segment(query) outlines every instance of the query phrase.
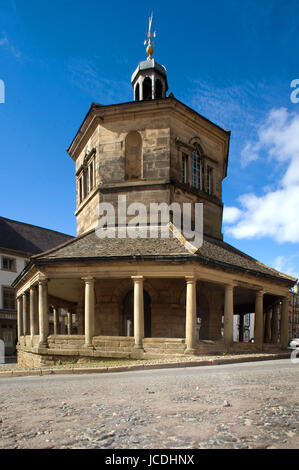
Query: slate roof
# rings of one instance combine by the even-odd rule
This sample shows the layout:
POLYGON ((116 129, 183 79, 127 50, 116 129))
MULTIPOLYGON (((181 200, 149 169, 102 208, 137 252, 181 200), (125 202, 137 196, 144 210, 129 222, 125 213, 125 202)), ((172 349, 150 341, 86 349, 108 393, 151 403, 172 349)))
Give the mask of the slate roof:
POLYGON ((30 256, 53 248, 74 238, 73 237, 59 232, 21 222, 1 217, 0 218, 0 250, 3 249, 19 252, 30 256))
POLYGON ((173 260, 177 261, 182 260, 198 261, 203 264, 207 264, 224 269, 230 269, 273 278, 277 280, 282 280, 289 281, 291 285, 295 283, 295 279, 263 264, 242 252, 222 241, 214 239, 210 237, 204 236, 203 245, 195 253, 189 250, 189 246, 185 244, 183 237, 174 237, 171 232, 169 238, 141 238, 133 239, 128 237, 123 239, 117 238, 98 238, 94 230, 92 230, 72 240, 57 248, 38 255, 32 258, 33 263, 38 265, 56 262, 91 261, 89 262, 116 260, 138 259, 173 260))

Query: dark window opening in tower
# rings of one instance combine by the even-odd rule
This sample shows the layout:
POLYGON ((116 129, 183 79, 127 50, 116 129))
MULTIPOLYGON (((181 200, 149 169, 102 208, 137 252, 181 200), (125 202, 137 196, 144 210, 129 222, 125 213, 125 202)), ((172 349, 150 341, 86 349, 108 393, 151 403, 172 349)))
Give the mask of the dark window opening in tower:
POLYGON ((143 100, 151 100, 152 98, 152 82, 151 78, 147 77, 146 77, 143 82, 143 100))
POLYGON ((138 82, 135 88, 135 101, 139 101, 140 99, 140 89, 139 84, 138 82))
POLYGON ((160 79, 156 79, 155 84, 155 98, 158 99, 162 98, 163 96, 163 88, 162 83, 160 79))

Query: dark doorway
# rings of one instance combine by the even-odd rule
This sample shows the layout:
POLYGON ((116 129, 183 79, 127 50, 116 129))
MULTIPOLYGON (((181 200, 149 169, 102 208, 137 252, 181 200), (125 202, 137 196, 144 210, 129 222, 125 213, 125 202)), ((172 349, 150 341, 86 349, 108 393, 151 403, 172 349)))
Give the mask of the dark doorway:
MULTIPOLYGON (((123 302, 123 336, 134 336, 134 291, 132 290, 125 295, 123 302)), ((145 337, 147 338, 151 337, 151 299, 148 293, 144 290, 144 329, 145 337)))

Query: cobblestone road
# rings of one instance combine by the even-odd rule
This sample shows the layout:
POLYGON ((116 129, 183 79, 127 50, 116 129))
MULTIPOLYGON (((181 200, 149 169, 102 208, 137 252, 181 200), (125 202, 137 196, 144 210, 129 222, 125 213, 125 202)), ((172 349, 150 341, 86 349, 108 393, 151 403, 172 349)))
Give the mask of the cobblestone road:
POLYGON ((65 375, 0 379, 0 448, 201 448, 299 448, 298 426, 299 384, 299 364, 292 364, 290 360, 272 361, 218 366, 88 375, 65 375))

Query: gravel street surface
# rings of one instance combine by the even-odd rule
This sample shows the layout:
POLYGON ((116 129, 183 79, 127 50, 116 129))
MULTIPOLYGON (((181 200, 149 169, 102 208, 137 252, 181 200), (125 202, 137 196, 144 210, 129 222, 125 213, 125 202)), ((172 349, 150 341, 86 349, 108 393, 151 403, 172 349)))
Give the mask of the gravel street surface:
POLYGON ((214 366, 173 369, 150 370, 107 374, 38 376, 0 379, 0 448, 103 448, 107 449, 172 448, 236 448, 299 448, 298 428, 299 388, 299 364, 293 364, 289 359, 281 360, 214 366))

